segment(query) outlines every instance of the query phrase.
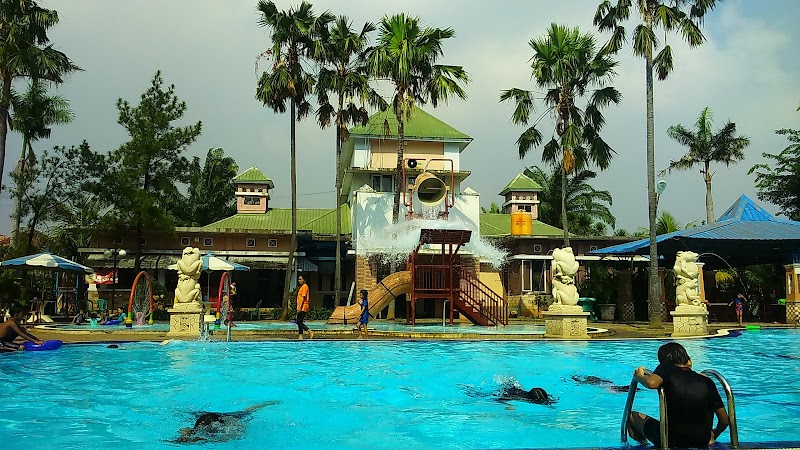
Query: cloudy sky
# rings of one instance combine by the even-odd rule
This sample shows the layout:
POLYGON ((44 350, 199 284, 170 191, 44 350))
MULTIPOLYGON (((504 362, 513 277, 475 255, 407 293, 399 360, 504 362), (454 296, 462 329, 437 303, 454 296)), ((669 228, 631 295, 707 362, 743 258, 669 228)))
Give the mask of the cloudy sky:
MULTIPOLYGON (((85 71, 73 74, 58 91, 70 100, 77 120, 54 130, 50 140, 37 143, 37 151, 57 145, 75 145, 85 138, 95 150, 108 151, 121 145, 127 136, 117 120, 116 99, 122 98, 136 103, 157 69, 189 105, 184 122, 203 120, 203 134, 189 150, 189 155, 204 155, 210 147, 221 147, 236 159, 241 169, 256 165, 275 181, 272 207, 289 207, 289 115, 277 115, 254 100, 257 55, 269 46, 267 30, 259 27, 254 0, 41 0, 41 5, 59 10, 62 22, 49 33, 56 46, 70 55, 85 71)), ((690 50, 673 35, 668 38, 675 48, 676 70, 669 80, 655 85, 656 164, 659 170, 685 151, 664 134, 671 124, 692 125, 703 107, 712 107, 718 126, 731 119, 752 141, 744 161, 731 168, 719 167, 713 182, 717 217, 742 193, 755 198, 753 179, 746 171, 761 160, 761 152, 777 152, 785 147, 785 139, 774 134, 775 128, 800 127, 800 83, 800 61, 796 47, 800 34, 796 25, 800 4, 797 0, 726 0, 706 19, 704 32, 708 40, 701 48, 690 50)), ((443 63, 463 65, 472 77, 466 102, 457 100, 430 112, 475 139, 462 155, 462 167, 473 172, 464 184, 480 192, 482 206, 501 199, 496 193, 524 167, 540 163, 540 152, 534 151, 521 161, 514 143, 522 130, 510 123, 511 105, 498 103, 499 90, 515 87, 533 89, 528 61, 532 53, 527 41, 542 35, 552 21, 592 31, 595 0, 506 1, 462 0, 407 0, 403 2, 355 0, 314 0, 314 9, 350 17, 359 28, 364 21, 378 21, 383 15, 401 12, 420 16, 427 25, 454 28, 457 36, 445 43, 443 63)), ((611 191, 617 227, 634 229, 646 223, 644 63, 623 49, 615 85, 625 97, 619 106, 607 110, 604 137, 617 152, 610 168, 599 176, 594 186, 611 191)), ((299 206, 328 208, 334 202, 333 129, 320 130, 310 119, 298 127, 299 206)), ((704 185, 697 170, 671 174, 660 206, 685 222, 705 218, 704 185)), ((6 169, 13 168, 22 142, 14 132, 8 138, 6 169)), ((6 194, 0 201, 0 233, 9 232, 11 203, 6 194)), ((297 3, 279 0, 281 9, 297 3)))

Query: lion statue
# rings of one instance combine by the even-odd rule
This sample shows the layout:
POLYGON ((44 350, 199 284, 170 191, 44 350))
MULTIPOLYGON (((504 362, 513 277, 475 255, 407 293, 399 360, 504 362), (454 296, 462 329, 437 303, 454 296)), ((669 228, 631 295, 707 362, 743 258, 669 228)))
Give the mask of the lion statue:
POLYGON ((689 251, 679 251, 676 255, 676 259, 673 268, 674 273, 676 277, 676 305, 689 305, 700 306, 702 303, 697 292, 698 286, 699 269, 696 263, 699 254, 689 251))
POLYGON ((574 278, 579 268, 579 266, 571 247, 567 247, 560 249, 558 248, 553 251, 553 259, 551 268, 552 272, 553 297, 556 304, 561 304, 571 306, 578 305, 579 296, 574 278))
POLYGON ((199 302, 201 295, 201 288, 198 282, 202 269, 202 261, 199 249, 191 247, 185 247, 182 253, 182 258, 177 262, 178 274, 178 283, 175 292, 175 299, 176 303, 182 303, 199 302))

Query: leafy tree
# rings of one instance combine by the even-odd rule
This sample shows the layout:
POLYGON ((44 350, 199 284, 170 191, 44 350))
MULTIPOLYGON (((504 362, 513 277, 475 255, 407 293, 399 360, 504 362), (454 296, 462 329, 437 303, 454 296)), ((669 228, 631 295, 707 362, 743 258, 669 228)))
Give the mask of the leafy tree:
POLYGON ((192 208, 188 217, 181 217, 176 213, 177 219, 188 226, 204 226, 235 214, 236 210, 236 204, 235 195, 236 187, 233 179, 238 171, 238 166, 233 158, 225 155, 223 149, 219 148, 208 149, 205 161, 202 165, 199 157, 194 157, 191 166, 191 175, 188 190, 188 204, 192 208))
POLYGON ((131 139, 102 159, 105 169, 99 166, 94 169, 102 171, 92 190, 107 202, 110 209, 104 216, 104 224, 118 236, 134 230, 136 254, 134 266, 135 271, 140 271, 142 252, 142 237, 145 230, 173 230, 176 218, 172 214, 176 204, 182 197, 177 183, 189 183, 192 174, 190 161, 182 154, 201 133, 202 122, 179 128, 172 123, 182 118, 186 110, 186 103, 176 97, 174 84, 164 89, 162 75, 159 70, 153 78, 150 86, 140 98, 139 104, 135 106, 120 98, 117 102, 119 112, 118 123, 124 127, 131 139))
POLYGON ((324 45, 325 51, 318 60, 319 70, 316 88, 319 106, 317 113, 318 121, 323 128, 333 123, 336 127, 335 159, 336 177, 336 233, 335 304, 339 306, 341 298, 341 211, 340 204, 342 183, 341 146, 349 137, 348 126, 358 124, 367 125, 370 116, 364 105, 368 104, 383 110, 387 104, 369 84, 370 77, 362 54, 368 42, 368 34, 376 29, 375 24, 366 22, 359 33, 351 29, 349 18, 340 15, 330 28, 324 45), (332 101, 331 96, 336 96, 332 101))
MULTIPOLYGON (((46 88, 40 80, 32 79, 26 92, 19 96, 13 95, 12 100, 14 113, 11 121, 12 129, 22 134, 23 140, 21 155, 18 164, 18 170, 24 173, 28 158, 34 159, 33 141, 50 138, 52 125, 65 124, 73 121, 74 115, 69 106, 69 101, 64 97, 57 95, 48 95, 46 88)), ((28 186, 22 185, 17 188, 18 194, 15 199, 12 237, 19 231, 21 203, 28 186)))
POLYGON ((503 213, 503 212, 500 207, 496 202, 492 202, 489 208, 481 207, 481 212, 484 213, 499 214, 503 213))
POLYGON ((744 159, 744 150, 750 143, 749 138, 742 136, 736 136, 736 124, 729 121, 719 130, 715 134, 712 128, 712 112, 707 106, 702 111, 695 124, 695 130, 690 130, 682 125, 674 125, 668 128, 667 134, 682 145, 689 148, 689 152, 676 161, 671 161, 668 168, 662 171, 662 175, 673 170, 686 170, 702 164, 701 172, 706 186, 706 201, 707 223, 715 223, 711 184, 714 173, 710 172, 710 163, 722 163, 728 166, 744 159))
POLYGON ((468 96, 461 86, 469 82, 468 74, 461 66, 436 64, 443 55, 443 40, 455 37, 455 31, 451 28, 438 28, 424 27, 419 17, 409 17, 402 13, 391 16, 384 16, 380 23, 376 45, 367 52, 368 65, 373 76, 391 82, 394 88, 391 105, 397 121, 398 148, 394 182, 393 222, 398 223, 402 172, 405 147, 404 124, 411 116, 415 104, 423 105, 430 101, 431 105, 436 108, 441 100, 445 102, 453 95, 463 100, 468 96))
MULTIPOLYGON (((660 281, 658 277, 658 254, 656 246, 656 230, 657 200, 655 186, 653 72, 655 70, 659 80, 665 80, 674 68, 672 48, 666 41, 671 31, 679 34, 691 48, 702 44, 705 39, 700 28, 704 16, 716 6, 717 0, 673 0, 669 1, 649 0, 640 0, 635 2, 639 15, 632 37, 632 48, 634 55, 645 59, 646 101, 646 149, 649 236, 650 240, 649 301, 649 319, 652 327, 661 329, 660 281), (657 31, 665 37, 664 46, 656 53, 661 44, 658 39, 657 31)), ((611 31, 613 36, 601 52, 617 53, 626 41, 626 28, 621 24, 629 19, 634 2, 630 0, 617 0, 613 5, 611 0, 602 0, 596 11, 594 22, 600 31, 611 31)))
POLYGON ((290 113, 290 179, 292 203, 290 248, 284 285, 281 319, 285 319, 288 312, 288 307, 294 254, 297 244, 296 142, 296 123, 309 114, 311 107, 309 100, 313 92, 315 81, 313 75, 306 70, 305 66, 312 63, 313 58, 322 58, 327 35, 327 26, 334 18, 328 11, 318 16, 314 14, 311 4, 304 1, 300 6, 286 11, 279 11, 273 1, 260 0, 256 9, 260 14, 259 25, 270 29, 271 48, 260 56, 272 59, 271 70, 263 73, 257 82, 256 99, 277 113, 285 113, 288 101, 290 113))
MULTIPOLYGON (((24 172, 16 171, 12 174, 16 187, 13 193, 22 199, 19 218, 25 223, 25 243, 18 242, 17 247, 25 254, 31 254, 34 249, 34 239, 38 237, 46 238, 48 226, 57 223, 65 200, 76 193, 84 175, 82 171, 76 170, 76 164, 72 163, 77 159, 81 149, 60 147, 55 147, 52 152, 45 151, 39 159, 31 164, 25 166, 24 172), (25 186, 24 192, 21 186, 25 186)), ((82 145, 88 147, 85 141, 82 145)))
POLYGON ((763 157, 771 161, 769 164, 764 163, 756 164, 749 170, 748 174, 757 174, 755 183, 759 199, 778 205, 781 209, 781 213, 793 220, 800 220, 800 130, 786 129, 776 130, 776 134, 786 136, 790 144, 778 154, 762 153, 763 157))
POLYGON ((1 85, 0 108, 0 186, 2 186, 10 108, 12 97, 12 83, 18 78, 36 78, 56 83, 62 83, 64 75, 79 69, 64 53, 54 49, 47 35, 48 30, 59 22, 59 17, 57 11, 42 8, 33 0, 0 1, 0 81, 1 85))
MULTIPOLYGON (((555 121, 554 133, 542 148, 542 160, 547 163, 559 163, 561 170, 561 192, 567 193, 568 175, 576 170, 582 170, 592 163, 603 170, 609 166, 613 151, 599 134, 605 122, 601 110, 606 106, 619 103, 621 95, 614 87, 607 84, 614 75, 614 70, 618 63, 603 52, 599 52, 593 36, 589 33, 581 34, 578 28, 570 28, 552 23, 544 37, 531 40, 529 44, 535 53, 531 60, 532 75, 538 88, 545 90, 544 96, 541 100, 546 111, 517 139, 520 159, 524 157, 530 149, 543 144, 543 134, 537 127, 541 119, 549 113, 555 121), (588 97, 582 109, 577 104, 591 87, 596 87, 588 97)), ((500 101, 512 101, 516 105, 511 122, 527 126, 535 109, 536 92, 515 88, 501 91, 500 101)), ((562 197, 560 214, 565 246, 569 246, 569 217, 566 198, 562 197)))
POLYGON ((613 202, 610 192, 593 188, 588 182, 597 176, 595 172, 588 170, 580 170, 567 180, 565 195, 562 195, 563 183, 563 170, 555 165, 552 172, 548 172, 537 166, 533 166, 526 169, 524 173, 542 187, 542 191, 538 193, 539 205, 539 221, 555 226, 564 222, 561 217, 563 209, 556 206, 561 202, 565 202, 568 221, 577 223, 578 227, 574 230, 576 234, 593 235, 605 235, 605 225, 614 227, 616 221, 609 208, 613 202))

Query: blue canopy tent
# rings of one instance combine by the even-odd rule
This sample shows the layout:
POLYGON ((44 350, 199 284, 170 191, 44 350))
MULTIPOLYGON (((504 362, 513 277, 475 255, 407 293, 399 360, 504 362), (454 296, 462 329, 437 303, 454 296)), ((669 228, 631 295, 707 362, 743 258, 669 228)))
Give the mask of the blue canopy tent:
MULTIPOLYGON (((710 268, 742 267, 759 264, 786 264, 800 261, 800 222, 775 217, 743 194, 715 223, 695 227, 657 236, 657 244, 659 257, 668 268, 672 266, 677 252, 689 250, 701 255, 699 261, 704 262, 710 268)), ((649 255, 649 239, 640 240, 596 250, 589 253, 597 256, 649 255)))

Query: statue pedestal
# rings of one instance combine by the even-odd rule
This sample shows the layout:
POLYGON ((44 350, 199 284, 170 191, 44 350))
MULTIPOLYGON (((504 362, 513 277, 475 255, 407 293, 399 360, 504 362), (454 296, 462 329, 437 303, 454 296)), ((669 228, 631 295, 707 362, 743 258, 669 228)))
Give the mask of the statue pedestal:
POLYGON ((557 304, 552 304, 547 311, 544 312, 546 332, 545 337, 553 338, 576 339, 589 339, 587 331, 587 319, 590 313, 583 311, 582 306, 572 306, 557 304))
POLYGON ((172 309, 168 309, 170 316, 170 329, 166 337, 182 339, 180 338, 198 339, 200 336, 200 329, 202 325, 204 312, 202 305, 196 302, 188 303, 176 303, 172 309))
POLYGON ((673 316, 673 329, 672 337, 703 336, 708 334, 707 330, 708 320, 708 311, 703 306, 685 305, 678 305, 675 310, 669 313, 673 316))

